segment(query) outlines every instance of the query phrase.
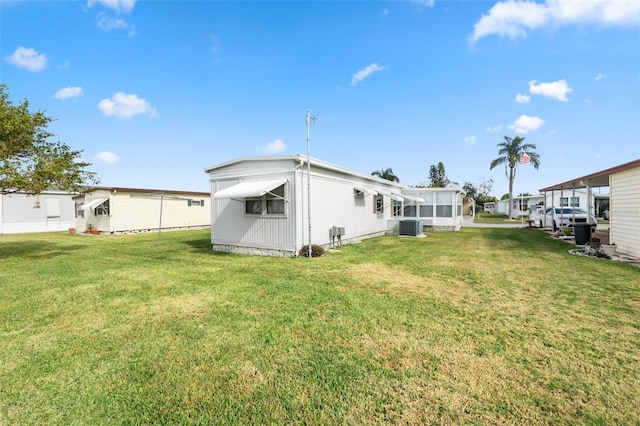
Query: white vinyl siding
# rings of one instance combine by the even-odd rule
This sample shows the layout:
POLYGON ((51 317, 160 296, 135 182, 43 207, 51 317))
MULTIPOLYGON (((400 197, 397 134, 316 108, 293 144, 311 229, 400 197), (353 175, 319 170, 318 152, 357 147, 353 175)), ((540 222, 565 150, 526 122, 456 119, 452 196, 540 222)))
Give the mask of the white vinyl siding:
MULTIPOLYGON (((263 180, 285 179, 288 183, 277 188, 275 193, 286 200, 277 200, 282 202, 281 206, 266 202, 275 200, 274 196, 254 198, 244 200, 226 199, 212 199, 211 219, 212 223, 212 243, 217 244, 280 250, 295 250, 295 233, 292 207, 294 198, 293 187, 293 173, 272 175, 263 180), (267 209, 283 211, 278 214, 267 214, 267 209)), ((241 180, 237 178, 229 178, 211 182, 212 194, 243 182, 256 182, 260 180, 253 177, 246 177, 241 180)), ((248 171, 241 167, 232 167, 236 172, 243 175, 248 171)))
POLYGON ((43 193, 38 197, 20 193, 1 195, 2 201, 2 212, 0 216, 2 233, 24 233, 65 231, 74 225, 74 202, 71 194, 51 191, 43 193))
POLYGON ((615 243, 619 252, 628 254, 633 256, 640 257, 640 166, 632 169, 613 174, 611 175, 610 200, 611 223, 610 236, 611 242, 615 243))

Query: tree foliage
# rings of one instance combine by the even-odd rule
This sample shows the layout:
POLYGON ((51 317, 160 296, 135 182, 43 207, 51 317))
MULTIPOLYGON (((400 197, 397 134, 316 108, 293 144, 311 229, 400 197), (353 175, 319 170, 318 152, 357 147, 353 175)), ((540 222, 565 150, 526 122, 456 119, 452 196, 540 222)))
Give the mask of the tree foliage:
POLYGON ((467 197, 475 199, 476 205, 482 206, 486 202, 494 201, 495 197, 488 195, 493 189, 493 179, 484 179, 483 177, 477 185, 466 181, 462 188, 465 192, 467 197))
POLYGON ((529 160, 526 164, 532 164, 537 171, 540 165, 540 155, 535 150, 537 145, 524 143, 525 137, 516 136, 514 139, 504 135, 504 141, 498 144, 499 150, 499 157, 493 160, 490 165, 490 169, 493 169, 499 165, 505 165, 505 175, 508 179, 509 183, 509 199, 513 200, 513 185, 516 175, 516 171, 522 157, 525 153, 529 156, 529 160))
POLYGON ((429 171, 429 182, 428 187, 437 188, 444 188, 450 185, 452 182, 447 178, 444 165, 441 161, 436 165, 431 165, 429 171))
POLYGON ((372 171, 371 175, 387 180, 397 182, 399 183, 399 179, 393 172, 392 168, 385 168, 387 169, 383 169, 372 171))
POLYGON ((27 99, 15 106, 10 100, 7 86, 0 83, 0 194, 23 192, 36 195, 47 189, 54 189, 78 192, 86 185, 98 183, 95 173, 85 170, 90 164, 81 159, 81 151, 72 150, 69 146, 57 141, 49 141, 55 135, 48 131, 48 125, 54 120, 41 111, 31 112, 27 99))

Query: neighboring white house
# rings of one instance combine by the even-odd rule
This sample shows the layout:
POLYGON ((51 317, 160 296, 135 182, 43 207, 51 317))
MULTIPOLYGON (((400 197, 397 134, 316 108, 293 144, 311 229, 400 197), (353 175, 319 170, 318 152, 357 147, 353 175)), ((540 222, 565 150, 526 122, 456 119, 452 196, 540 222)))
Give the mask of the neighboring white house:
POLYGON ((136 232, 163 229, 182 229, 206 227, 210 226, 210 194, 206 192, 163 190, 113 187, 92 187, 91 189, 75 197, 75 226, 79 233, 89 228, 97 229, 103 233, 115 233, 136 232))
POLYGON ((24 193, 13 193, 0 195, 0 234, 66 231, 69 228, 74 226, 74 209, 73 194, 61 191, 46 191, 37 196, 28 195, 24 193))
POLYGON ((242 158, 206 168, 210 176, 212 201, 211 205, 212 245, 215 251, 278 256, 296 256, 301 248, 309 243, 328 246, 335 240, 337 233, 343 244, 385 234, 389 230, 398 230, 401 219, 407 218, 405 225, 419 225, 418 220, 423 220, 423 224, 438 229, 459 229, 462 218, 444 216, 445 211, 455 215, 461 208, 460 190, 439 191, 444 195, 437 196, 427 189, 412 188, 315 159, 308 164, 305 156, 289 156, 257 157, 242 158), (419 211, 423 203, 431 207, 433 212, 419 211), (429 192, 429 202, 421 197, 429 192))
POLYGON ((525 216, 537 210, 537 206, 541 204, 544 199, 544 195, 531 195, 527 196, 518 196, 514 197, 512 203, 507 197, 507 199, 496 202, 495 213, 508 214, 509 205, 512 204, 512 212, 514 217, 516 216, 525 216))
POLYGON ((488 202, 483 204, 484 211, 488 213, 496 213, 496 202, 488 202))
MULTIPOLYGON (((640 159, 633 161, 559 184, 541 189, 543 193, 561 194, 565 197, 569 196, 573 197, 573 191, 577 188, 586 188, 587 195, 592 193, 592 188, 609 187, 610 211, 609 242, 616 245, 617 251, 640 258, 640 159)), ((594 212, 593 206, 598 197, 594 198, 587 196, 587 205, 579 205, 589 211, 594 212)))

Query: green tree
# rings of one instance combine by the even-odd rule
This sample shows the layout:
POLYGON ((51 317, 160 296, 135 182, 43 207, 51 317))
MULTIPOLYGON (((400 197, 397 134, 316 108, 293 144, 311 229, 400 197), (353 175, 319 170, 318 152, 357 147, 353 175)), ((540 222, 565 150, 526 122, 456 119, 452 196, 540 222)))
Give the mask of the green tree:
MULTIPOLYGON (((508 179, 509 183, 509 200, 513 200, 513 184, 515 180, 517 167, 523 159, 524 163, 531 163, 537 171, 540 165, 540 155, 535 150, 537 145, 524 143, 525 137, 516 136, 514 139, 504 135, 504 141, 496 145, 499 147, 499 157, 493 160, 490 165, 490 169, 493 169, 499 165, 505 164, 505 175, 508 179)), ((512 215, 512 205, 509 209, 509 214, 512 215)))
POLYGON ((440 162, 436 165, 431 165, 429 171, 429 182, 428 187, 437 188, 444 188, 448 186, 451 182, 446 175, 444 164, 440 162))
POLYGON ((48 125, 54 120, 41 111, 31 112, 27 99, 15 106, 10 100, 7 86, 0 83, 0 193, 24 192, 35 196, 47 189, 67 190, 76 192, 82 189, 85 185, 98 183, 95 173, 85 170, 90 164, 81 159, 81 151, 76 151, 62 143, 48 140, 55 135, 47 130, 48 125))
POLYGON ((493 179, 486 179, 482 178, 477 185, 466 181, 462 188, 465 192, 467 197, 473 198, 478 206, 482 206, 484 203, 492 201, 495 197, 489 195, 493 188, 493 179))
POLYGON ((392 168, 385 168, 387 169, 383 169, 372 171, 371 175, 387 180, 397 182, 399 183, 399 179, 393 172, 392 168))

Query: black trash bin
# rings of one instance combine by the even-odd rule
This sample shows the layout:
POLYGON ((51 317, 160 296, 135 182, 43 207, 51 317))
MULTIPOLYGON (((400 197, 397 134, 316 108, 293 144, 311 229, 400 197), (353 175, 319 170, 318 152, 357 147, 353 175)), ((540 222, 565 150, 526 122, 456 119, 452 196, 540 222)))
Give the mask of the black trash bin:
POLYGON ((592 225, 588 223, 577 223, 572 227, 574 228, 575 244, 578 245, 584 245, 588 243, 590 239, 591 235, 591 229, 592 225))

